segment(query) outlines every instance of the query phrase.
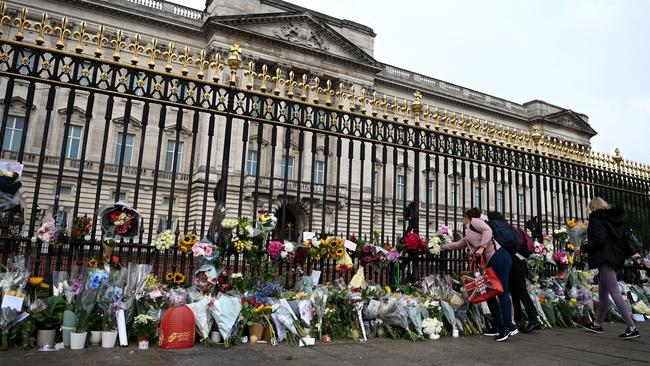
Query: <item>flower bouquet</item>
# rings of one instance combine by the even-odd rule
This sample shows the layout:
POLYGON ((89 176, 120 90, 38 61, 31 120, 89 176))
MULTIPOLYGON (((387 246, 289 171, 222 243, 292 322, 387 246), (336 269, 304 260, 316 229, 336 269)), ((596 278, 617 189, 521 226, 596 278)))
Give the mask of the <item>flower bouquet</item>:
POLYGON ((422 329, 425 335, 426 335, 431 339, 435 340, 440 338, 440 336, 443 327, 443 323, 439 319, 427 317, 422 322, 422 329))
POLYGON ((224 345, 227 349, 233 342, 232 338, 236 333, 234 330, 242 308, 241 299, 236 295, 225 294, 221 293, 217 297, 216 299, 208 303, 208 310, 216 323, 224 341, 224 345))
POLYGON ((192 233, 182 235, 179 240, 179 248, 183 254, 189 254, 192 250, 193 246, 199 241, 198 235, 196 233, 192 232, 192 233))
POLYGON ((73 219, 72 224, 71 232, 70 234, 71 238, 77 240, 81 240, 87 235, 91 232, 92 224, 92 220, 85 216, 78 216, 73 219))
POLYGON ((22 185, 20 179, 23 169, 23 165, 16 162, 2 161, 0 164, 0 211, 8 210, 15 206, 19 205, 21 196, 19 191, 22 185))
POLYGON ((166 230, 161 233, 160 233, 158 238, 155 242, 154 244, 157 250, 162 252, 167 250, 171 248, 174 244, 175 243, 175 239, 174 235, 171 230, 166 230))
POLYGON ((157 321, 154 317, 145 314, 141 314, 135 317, 132 327, 132 333, 137 337, 139 345, 139 349, 148 349, 149 345, 149 341, 150 337, 154 336, 157 326, 157 321))
POLYGON ((408 253, 409 257, 416 257, 425 253, 428 249, 428 245, 417 233, 413 232, 408 232, 402 240, 403 249, 408 253))
POLYGON ((191 303, 185 305, 191 309, 195 319, 196 329, 200 337, 200 343, 205 346, 211 346, 212 342, 210 338, 210 334, 213 324, 213 319, 209 312, 209 303, 213 300, 208 297, 204 297, 198 301, 191 303))
POLYGON ((428 248, 428 252, 432 255, 437 255, 440 253, 442 245, 450 243, 453 241, 450 228, 447 226, 442 226, 434 235, 427 244, 428 248))
POLYGON ((140 224, 141 220, 141 216, 139 212, 122 202, 117 202, 117 203, 100 207, 98 214, 101 218, 101 222, 102 228, 106 236, 114 238, 118 240, 121 238, 131 238, 136 237, 139 233, 140 224))

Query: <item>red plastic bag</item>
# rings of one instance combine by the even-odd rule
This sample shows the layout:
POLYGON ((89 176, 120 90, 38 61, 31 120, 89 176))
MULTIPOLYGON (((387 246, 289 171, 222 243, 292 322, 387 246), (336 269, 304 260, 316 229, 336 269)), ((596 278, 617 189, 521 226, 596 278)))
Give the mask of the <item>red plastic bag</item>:
POLYGON ((184 305, 168 309, 162 316, 160 324, 160 335, 158 341, 159 347, 166 349, 185 349, 193 347, 195 336, 195 319, 191 309, 184 305))
POLYGON ((469 272, 461 276, 461 280, 469 298, 470 303, 478 303, 486 301, 504 292, 503 287, 497 275, 491 267, 486 267, 483 257, 481 256, 480 264, 477 266, 476 260, 472 260, 469 272))

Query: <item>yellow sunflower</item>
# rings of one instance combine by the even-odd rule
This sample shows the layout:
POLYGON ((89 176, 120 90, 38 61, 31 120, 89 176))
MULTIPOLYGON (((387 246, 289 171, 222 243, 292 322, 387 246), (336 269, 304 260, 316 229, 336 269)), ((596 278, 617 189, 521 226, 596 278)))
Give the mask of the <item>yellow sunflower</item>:
POLYGON ((99 263, 97 259, 96 258, 92 258, 87 261, 87 265, 90 267, 95 268, 97 267, 99 263))
POLYGON ((41 283, 40 286, 43 289, 50 289, 50 285, 46 283, 41 283))
POLYGON ((174 280, 174 273, 170 272, 167 272, 165 276, 166 281, 170 282, 174 280))
POLYGON ((197 241, 197 236, 193 234, 186 234, 181 237, 181 245, 187 246, 191 246, 190 247, 196 243, 197 241))
POLYGON ((342 257, 344 255, 345 249, 341 247, 338 247, 335 251, 335 256, 338 258, 342 257))
POLYGON ((186 280, 186 276, 183 274, 179 272, 178 272, 174 274, 174 283, 178 285, 183 284, 186 280))

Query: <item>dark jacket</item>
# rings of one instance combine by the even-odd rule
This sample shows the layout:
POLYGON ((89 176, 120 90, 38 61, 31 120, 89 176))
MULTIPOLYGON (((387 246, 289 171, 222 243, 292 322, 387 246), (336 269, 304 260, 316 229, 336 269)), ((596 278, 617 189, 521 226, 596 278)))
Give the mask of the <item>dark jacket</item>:
POLYGON ((581 247, 581 251, 588 254, 589 268, 594 269, 599 267, 605 263, 610 264, 614 269, 618 269, 622 268, 626 255, 625 246, 623 240, 623 234, 627 226, 624 220, 624 212, 622 208, 612 207, 613 208, 598 210, 591 213, 589 217, 588 232, 588 242, 581 247))
POLYGON ((501 246, 505 248, 513 258, 516 254, 519 246, 520 238, 518 232, 513 228, 504 220, 490 220, 486 222, 490 227, 492 229, 494 238, 501 246))

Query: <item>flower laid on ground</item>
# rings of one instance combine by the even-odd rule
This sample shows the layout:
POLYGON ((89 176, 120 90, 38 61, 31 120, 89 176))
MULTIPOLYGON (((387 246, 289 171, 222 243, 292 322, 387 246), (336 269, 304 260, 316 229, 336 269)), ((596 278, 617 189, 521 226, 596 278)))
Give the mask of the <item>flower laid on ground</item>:
POLYGON ((188 233, 190 234, 186 234, 182 235, 179 241, 179 245, 181 252, 185 253, 189 253, 192 249, 192 247, 199 241, 198 236, 194 233, 188 233))
POLYGON ((108 281, 109 274, 107 271, 101 270, 94 273, 93 273, 89 280, 88 287, 92 289, 98 289, 107 279, 108 281))
POLYGON ((174 239, 174 235, 171 230, 166 230, 161 233, 155 243, 155 247, 160 251, 164 251, 167 250, 172 247, 175 241, 174 239))
POLYGON ((148 337, 153 335, 156 330, 156 319, 150 315, 144 314, 138 314, 134 319, 133 325, 132 330, 133 328, 133 334, 138 337, 148 337))
POLYGON ((422 331, 432 339, 437 339, 442 331, 443 327, 443 322, 436 318, 426 317, 422 322, 422 331))

